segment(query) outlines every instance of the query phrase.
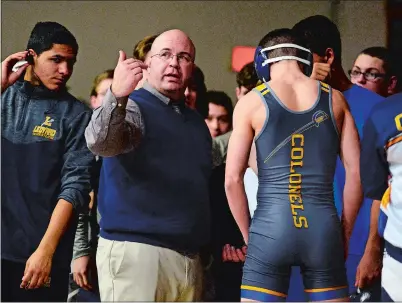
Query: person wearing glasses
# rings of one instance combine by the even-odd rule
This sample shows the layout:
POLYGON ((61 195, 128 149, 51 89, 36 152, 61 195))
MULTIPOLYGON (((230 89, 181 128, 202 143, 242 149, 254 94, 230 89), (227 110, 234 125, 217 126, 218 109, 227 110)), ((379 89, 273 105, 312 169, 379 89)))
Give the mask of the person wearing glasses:
MULTIPOLYGON (((361 139, 363 132, 363 126, 372 108, 383 100, 383 96, 350 81, 342 66, 342 49, 340 33, 336 25, 327 17, 320 15, 315 15, 299 21, 293 28, 301 36, 305 38, 307 46, 313 53, 314 65, 312 77, 325 82, 334 88, 342 92, 346 99, 361 139)), ((349 252, 346 262, 349 288, 350 293, 354 293, 358 288, 363 290, 372 285, 372 300, 380 300, 380 284, 376 278, 381 273, 381 268, 377 260, 381 259, 381 249, 375 235, 370 232, 370 214, 373 200, 366 197, 363 201, 352 232, 349 244, 349 252)), ((345 184, 345 169, 340 158, 338 158, 334 182, 334 191, 335 203, 339 217, 342 212, 343 191, 345 184)), ((297 297, 290 296, 289 300, 296 300, 303 296, 299 290, 297 297)), ((300 285, 294 284, 296 288, 301 289, 300 285)), ((364 73, 367 68, 362 66, 364 73)))
POLYGON ((86 138, 89 149, 95 154, 103 157, 98 194, 98 208, 101 216, 97 260, 101 301, 200 301, 202 291, 202 267, 199 253, 209 240, 209 179, 212 169, 212 141, 208 128, 200 115, 185 105, 185 92, 194 68, 195 46, 188 36, 180 30, 169 30, 158 36, 151 46, 150 57, 147 63, 126 56, 124 52, 120 51, 113 81, 103 100, 103 104, 93 112, 92 118, 86 130, 86 138), (147 79, 142 88, 134 90, 142 77, 143 69, 147 69, 147 79))
POLYGON ((360 52, 355 61, 352 68, 349 72, 352 83, 372 91, 384 97, 390 96, 396 92, 397 82, 397 78, 395 68, 396 65, 389 50, 384 47, 371 47, 360 52))

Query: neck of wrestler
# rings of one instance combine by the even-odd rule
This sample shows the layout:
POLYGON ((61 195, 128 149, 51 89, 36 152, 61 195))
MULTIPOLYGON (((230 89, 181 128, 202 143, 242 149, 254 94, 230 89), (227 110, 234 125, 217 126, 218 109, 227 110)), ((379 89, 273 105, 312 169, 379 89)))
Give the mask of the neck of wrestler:
POLYGON ((343 92, 349 89, 353 86, 352 82, 349 79, 344 71, 342 66, 341 63, 335 62, 331 65, 331 72, 329 76, 324 82, 328 83, 329 85, 335 89, 341 91, 339 92, 343 92))
POLYGON ((271 80, 277 80, 286 82, 289 81, 293 82, 294 81, 302 77, 305 77, 301 69, 301 64, 295 60, 282 60, 271 65, 270 68, 270 74, 271 80))

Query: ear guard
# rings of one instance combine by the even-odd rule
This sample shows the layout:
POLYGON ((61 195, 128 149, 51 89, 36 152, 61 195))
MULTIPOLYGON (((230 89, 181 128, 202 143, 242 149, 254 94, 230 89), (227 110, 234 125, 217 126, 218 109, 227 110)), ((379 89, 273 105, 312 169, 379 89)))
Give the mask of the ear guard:
POLYGON ((267 83, 270 79, 270 64, 276 62, 284 60, 295 60, 300 62, 304 64, 303 73, 308 77, 311 75, 313 66, 313 56, 310 50, 295 44, 288 43, 285 43, 265 48, 258 46, 255 52, 254 61, 255 68, 258 78, 262 81, 267 83), (282 56, 268 59, 266 53, 275 49, 282 48, 289 48, 287 47, 299 49, 308 53, 307 59, 300 58, 295 56, 282 56))

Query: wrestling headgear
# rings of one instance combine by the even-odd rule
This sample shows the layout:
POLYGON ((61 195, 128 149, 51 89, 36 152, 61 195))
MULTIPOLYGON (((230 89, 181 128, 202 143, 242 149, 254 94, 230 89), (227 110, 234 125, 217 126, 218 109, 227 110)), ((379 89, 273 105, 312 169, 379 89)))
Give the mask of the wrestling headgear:
POLYGON ((270 79, 270 64, 276 62, 284 60, 296 60, 304 64, 304 68, 303 71, 305 75, 309 77, 311 75, 313 64, 313 56, 310 50, 295 44, 289 43, 280 44, 265 48, 258 46, 255 52, 254 61, 255 68, 258 78, 262 81, 267 83, 270 79), (281 56, 273 58, 268 59, 267 52, 271 51, 280 48, 295 48, 307 52, 307 59, 302 58, 294 56, 281 56))

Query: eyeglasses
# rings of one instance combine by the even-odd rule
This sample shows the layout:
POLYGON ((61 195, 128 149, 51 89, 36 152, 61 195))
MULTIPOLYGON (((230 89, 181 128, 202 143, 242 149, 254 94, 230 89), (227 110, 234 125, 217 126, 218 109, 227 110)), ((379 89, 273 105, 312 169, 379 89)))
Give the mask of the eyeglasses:
POLYGON ((386 74, 369 72, 362 72, 358 70, 349 70, 349 73, 350 77, 355 78, 357 78, 361 76, 359 75, 363 75, 364 78, 369 81, 373 81, 377 79, 378 78, 382 78, 386 76, 386 74))
POLYGON ((168 51, 163 51, 158 54, 153 55, 151 58, 155 56, 157 56, 164 61, 169 61, 175 56, 176 56, 179 63, 179 64, 186 65, 187 65, 193 62, 193 60, 190 55, 189 55, 185 53, 173 54, 172 52, 168 51))

